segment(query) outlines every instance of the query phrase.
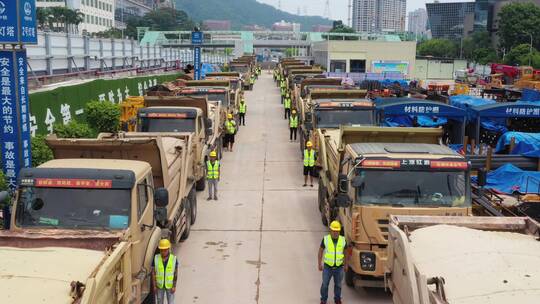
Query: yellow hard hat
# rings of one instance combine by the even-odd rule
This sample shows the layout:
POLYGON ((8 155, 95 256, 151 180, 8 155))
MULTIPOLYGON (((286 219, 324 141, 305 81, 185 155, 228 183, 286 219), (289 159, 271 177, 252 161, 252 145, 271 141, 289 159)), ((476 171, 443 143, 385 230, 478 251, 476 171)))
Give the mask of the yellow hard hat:
POLYGON ((295 114, 297 113, 296 110, 292 110, 292 113, 295 114))
POLYGON ((232 119, 233 117, 233 115, 232 114, 228 114, 227 117, 228 119, 232 119))
POLYGON ((170 249, 171 245, 170 241, 167 239, 161 239, 159 242, 158 248, 163 250, 166 249, 170 249))
POLYGON ((331 222, 330 226, 330 230, 335 231, 339 231, 337 232, 341 231, 341 225, 339 221, 334 220, 334 221, 331 222))
POLYGON ((307 141, 306 146, 308 147, 312 147, 313 145, 314 144, 310 141, 307 141))
POLYGON ((217 157, 217 155, 216 151, 211 151, 209 155, 211 156, 209 157, 217 157))

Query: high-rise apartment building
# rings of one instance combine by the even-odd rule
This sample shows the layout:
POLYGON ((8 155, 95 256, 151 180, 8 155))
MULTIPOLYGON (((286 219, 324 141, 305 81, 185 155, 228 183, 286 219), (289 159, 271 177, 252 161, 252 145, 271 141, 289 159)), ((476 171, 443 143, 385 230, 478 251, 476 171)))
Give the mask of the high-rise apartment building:
POLYGON ((405 30, 406 0, 354 0, 352 8, 352 27, 358 32, 392 32, 396 31, 400 32, 405 30))
POLYGON ((78 32, 85 31, 89 33, 104 31, 115 26, 115 20, 114 16, 115 8, 115 0, 69 0, 61 1, 41 0, 37 0, 35 5, 39 8, 44 7, 64 6, 73 10, 77 10, 85 15, 83 21, 78 27, 78 32))
POLYGON ((427 21, 428 19, 426 10, 422 8, 420 8, 416 10, 408 13, 408 31, 415 34, 416 35, 423 35, 426 33, 427 29, 427 21))
POLYGON ((115 0, 115 27, 120 28, 125 28, 125 22, 131 17, 141 17, 148 13, 152 11, 155 4, 155 0, 115 0))
POLYGON ((429 24, 431 32, 433 38, 441 38, 457 40, 467 36, 473 31, 474 23, 474 18, 475 2, 466 2, 442 3, 437 2, 433 3, 426 3, 429 24))

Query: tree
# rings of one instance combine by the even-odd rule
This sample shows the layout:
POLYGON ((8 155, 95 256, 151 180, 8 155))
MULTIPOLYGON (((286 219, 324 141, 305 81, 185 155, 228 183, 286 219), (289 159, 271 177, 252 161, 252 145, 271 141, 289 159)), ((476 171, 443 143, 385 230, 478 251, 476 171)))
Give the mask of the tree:
POLYGON ((457 57, 457 48, 456 44, 452 41, 445 39, 432 39, 423 42, 418 45, 417 50, 418 55, 423 56, 429 56, 449 58, 453 58, 457 57))
POLYGON ((531 36, 532 34, 533 45, 536 49, 540 49, 540 7, 532 3, 510 3, 512 4, 505 5, 498 14, 499 26, 498 35, 500 39, 500 47, 506 51, 510 50, 519 45, 525 43, 530 43, 531 36))
POLYGON ((521 44, 511 49, 506 55, 504 59, 505 64, 511 65, 528 66, 530 61, 531 65, 535 68, 540 68, 540 52, 533 48, 531 53, 529 44, 521 44))
POLYGON ((475 32, 470 36, 464 39, 463 40, 463 57, 468 60, 477 63, 481 64, 485 64, 498 61, 497 51, 491 46, 491 39, 489 33, 486 31, 481 31, 479 32, 475 32))
MULTIPOLYGON (((354 29, 343 24, 342 21, 334 21, 333 26, 333 28, 328 32, 331 33, 357 33, 354 29)), ((343 38, 339 37, 329 36, 329 40, 343 40, 343 38)), ((358 37, 345 37, 344 40, 358 40, 358 37)))
POLYGON ((50 30, 58 32, 77 32, 78 25, 84 21, 84 14, 78 10, 72 10, 65 7, 51 7, 49 8, 37 8, 37 20, 39 28, 44 29, 46 26, 50 30))

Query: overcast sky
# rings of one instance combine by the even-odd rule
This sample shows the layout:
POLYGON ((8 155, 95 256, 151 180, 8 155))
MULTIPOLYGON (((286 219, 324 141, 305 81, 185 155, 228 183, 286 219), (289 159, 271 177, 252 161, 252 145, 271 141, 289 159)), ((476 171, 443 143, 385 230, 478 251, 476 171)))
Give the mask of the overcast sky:
MULTIPOLYGON (((299 8, 301 16, 306 11, 308 15, 318 15, 322 16, 324 13, 326 0, 281 0, 281 9, 291 13, 297 14, 299 8)), ((331 19, 338 20, 343 20, 346 24, 348 16, 348 6, 349 0, 329 0, 330 7, 331 19)), ((420 7, 425 8, 425 2, 431 3, 435 1, 431 0, 407 0, 407 12, 413 11, 420 7)), ((279 0, 256 0, 259 2, 268 4, 273 6, 278 7, 279 0)), ((466 2, 463 0, 443 0, 442 2, 466 2)))

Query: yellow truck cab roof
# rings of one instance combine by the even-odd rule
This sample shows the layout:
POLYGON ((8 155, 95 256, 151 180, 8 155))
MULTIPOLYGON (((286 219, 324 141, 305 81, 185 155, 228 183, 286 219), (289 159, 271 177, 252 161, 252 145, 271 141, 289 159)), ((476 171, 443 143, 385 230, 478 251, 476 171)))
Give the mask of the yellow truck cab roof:
POLYGON ((137 180, 147 174, 150 169, 150 165, 147 162, 132 160, 99 159, 99 162, 94 159, 89 159, 80 158, 76 159, 59 159, 51 160, 39 166, 38 168, 61 168, 84 169, 104 169, 127 170, 134 172, 137 180))

